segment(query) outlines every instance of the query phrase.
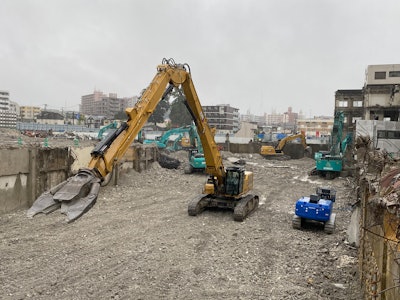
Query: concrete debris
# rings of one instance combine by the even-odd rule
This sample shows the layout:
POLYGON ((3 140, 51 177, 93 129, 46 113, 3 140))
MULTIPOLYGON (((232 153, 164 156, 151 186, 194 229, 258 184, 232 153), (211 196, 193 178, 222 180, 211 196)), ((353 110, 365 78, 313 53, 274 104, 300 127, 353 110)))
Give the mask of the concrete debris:
POLYGON ((355 146, 358 160, 357 164, 359 170, 358 175, 359 177, 358 182, 364 182, 368 184, 369 192, 371 196, 368 201, 370 205, 376 205, 376 207, 385 208, 391 213, 397 215, 400 219, 400 168, 396 160, 391 158, 389 154, 384 150, 376 150, 372 148, 372 142, 369 136, 360 136, 357 137, 355 146))

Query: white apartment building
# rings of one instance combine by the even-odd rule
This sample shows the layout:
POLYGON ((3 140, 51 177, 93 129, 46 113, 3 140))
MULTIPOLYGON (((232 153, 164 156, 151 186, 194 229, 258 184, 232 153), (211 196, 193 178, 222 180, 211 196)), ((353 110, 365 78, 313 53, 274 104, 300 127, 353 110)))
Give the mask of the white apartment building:
POLYGON ((11 103, 10 100, 10 96, 9 92, 4 90, 0 90, 0 127, 14 127, 16 126, 17 118, 17 106, 15 103, 11 103))

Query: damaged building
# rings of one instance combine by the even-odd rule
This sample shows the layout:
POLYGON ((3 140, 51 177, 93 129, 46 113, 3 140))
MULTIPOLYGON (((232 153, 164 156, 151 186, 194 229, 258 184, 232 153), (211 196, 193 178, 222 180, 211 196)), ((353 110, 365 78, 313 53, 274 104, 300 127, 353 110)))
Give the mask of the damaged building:
POLYGON ((371 65, 367 67, 364 85, 362 89, 337 90, 335 94, 335 112, 342 111, 345 117, 343 132, 355 132, 356 121, 363 120, 390 121, 398 122, 400 115, 400 64, 392 64, 390 65, 371 65))
POLYGON ((371 65, 367 67, 365 81, 363 89, 339 90, 335 92, 335 112, 342 111, 345 116, 343 133, 353 133, 353 154, 356 159, 355 174, 355 189, 357 193, 357 200, 354 204, 353 221, 353 229, 358 228, 352 234, 349 227, 349 240, 354 242, 359 248, 359 271, 361 283, 366 299, 400 299, 400 155, 400 97, 399 93, 400 79, 400 63, 389 65, 371 65))

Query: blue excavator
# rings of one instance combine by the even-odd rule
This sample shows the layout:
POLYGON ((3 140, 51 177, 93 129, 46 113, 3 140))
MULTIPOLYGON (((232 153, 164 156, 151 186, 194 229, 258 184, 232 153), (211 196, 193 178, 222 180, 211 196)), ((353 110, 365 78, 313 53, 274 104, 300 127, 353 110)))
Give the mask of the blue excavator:
POLYGON ((308 197, 303 196, 296 201, 295 209, 295 213, 292 220, 292 227, 295 229, 301 229, 306 221, 311 221, 316 222, 323 223, 324 227, 324 231, 329 234, 333 233, 335 228, 335 224, 336 214, 332 212, 334 203, 336 199, 336 190, 329 187, 316 187, 316 193, 311 195, 308 197))

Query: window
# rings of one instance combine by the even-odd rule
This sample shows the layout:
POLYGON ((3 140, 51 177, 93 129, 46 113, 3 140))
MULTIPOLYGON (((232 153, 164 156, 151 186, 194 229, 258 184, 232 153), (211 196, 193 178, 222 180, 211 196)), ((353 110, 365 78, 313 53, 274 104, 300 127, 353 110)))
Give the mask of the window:
POLYGON ((389 139, 400 139, 400 132, 396 131, 387 131, 388 140, 389 139))
POLYGON ((389 71, 389 77, 400 77, 400 71, 389 71))
POLYGON ((386 79, 386 72, 375 72, 375 79, 386 79))
POLYGON ((363 105, 362 101, 353 101, 353 107, 362 107, 363 105))
POLYGON ((378 138, 389 139, 400 139, 400 131, 396 131, 382 130, 378 130, 377 133, 378 138))
POLYGON ((387 134, 387 132, 382 130, 378 130, 377 133, 377 137, 380 138, 387 138, 386 132, 387 134))
POLYGON ((339 107, 347 107, 348 106, 348 102, 346 101, 339 101, 339 107))

